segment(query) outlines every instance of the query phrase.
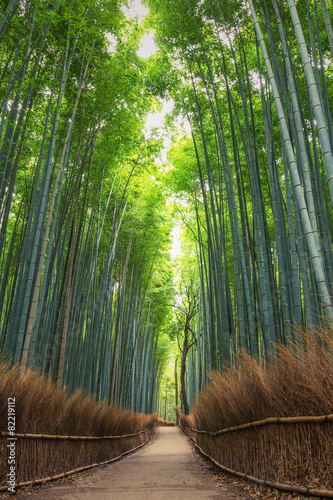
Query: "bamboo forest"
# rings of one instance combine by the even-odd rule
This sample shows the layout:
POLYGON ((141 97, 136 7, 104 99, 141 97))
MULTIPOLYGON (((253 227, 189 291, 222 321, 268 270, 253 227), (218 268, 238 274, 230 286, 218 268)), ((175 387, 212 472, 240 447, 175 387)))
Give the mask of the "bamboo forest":
MULTIPOLYGON (((315 366, 326 366, 321 393, 333 395, 333 336, 333 123, 333 3, 325 0, 118 0, 0 0, 0 354, 4 372, 16 369, 17 380, 34 374, 73 398, 80 391, 101 407, 113 404, 127 412, 158 415, 164 421, 176 422, 176 406, 184 419, 208 400, 222 378, 231 409, 235 387, 246 398, 248 379, 263 379, 267 369, 295 380, 311 372, 304 387, 314 380, 309 356, 318 356, 315 366)), ((261 418, 333 414, 332 399, 327 407, 297 407, 285 414, 271 408, 261 418)), ((254 413, 240 421, 223 420, 218 427, 204 420, 211 431, 255 421, 254 413)))
MULTIPOLYGON (((149 498, 135 490, 139 481, 156 500, 221 498, 185 489, 201 479, 194 465, 186 477, 178 476, 187 466, 161 458, 153 446, 189 446, 177 458, 190 465, 194 459, 189 443, 226 474, 250 481, 257 493, 223 498, 268 498, 260 488, 275 488, 313 497, 333 498, 333 37, 333 2, 325 0, 0 0, 0 496, 61 478, 132 455, 109 469, 125 486, 110 485, 112 498, 149 498), (142 466, 138 477, 124 467, 135 456, 151 456, 149 468, 164 464, 167 480, 142 466), (135 493, 121 497, 121 491, 132 482, 135 493), (179 482, 179 495, 170 482, 170 477, 179 482)), ((85 494, 39 496, 35 498, 108 498, 89 492, 85 494)), ((280 493, 275 499, 297 498, 280 493)))
POLYGON ((92 2, 4 2, 1 29, 1 293, 1 353, 12 363, 19 363, 22 373, 31 365, 73 391, 78 387, 133 410, 154 411, 160 381, 169 360, 168 343, 178 338, 188 355, 186 375, 190 402, 207 381, 208 372, 233 361, 239 346, 257 359, 264 358, 279 344, 287 345, 295 340, 294 325, 304 325, 308 343, 314 335, 314 327, 332 319, 333 270, 332 266, 333 134, 330 105, 333 35, 326 1, 279 5, 275 2, 206 2, 148 1, 149 15, 142 21, 126 17, 125 3, 113 1, 92 2), (146 114, 160 110, 164 100, 173 100, 173 108, 163 129, 145 133, 146 114), (153 30, 158 49, 147 58, 137 55, 143 35, 153 30), (170 252, 172 230, 176 226, 181 229, 181 254, 172 260, 170 252), (162 160, 165 137, 169 138, 166 157, 162 160))

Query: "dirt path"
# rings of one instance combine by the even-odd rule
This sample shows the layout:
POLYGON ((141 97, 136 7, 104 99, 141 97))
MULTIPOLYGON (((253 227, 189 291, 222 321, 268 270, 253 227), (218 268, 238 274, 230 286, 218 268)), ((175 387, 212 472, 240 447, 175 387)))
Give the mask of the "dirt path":
POLYGON ((195 452, 188 439, 177 427, 162 427, 157 429, 157 436, 152 443, 136 453, 114 464, 102 467, 92 474, 72 484, 63 484, 46 487, 36 493, 31 491, 29 496, 36 500, 70 500, 74 499, 85 500, 110 500, 203 500, 208 499, 215 500, 244 500, 250 498, 246 495, 235 493, 231 486, 217 484, 207 466, 195 452))

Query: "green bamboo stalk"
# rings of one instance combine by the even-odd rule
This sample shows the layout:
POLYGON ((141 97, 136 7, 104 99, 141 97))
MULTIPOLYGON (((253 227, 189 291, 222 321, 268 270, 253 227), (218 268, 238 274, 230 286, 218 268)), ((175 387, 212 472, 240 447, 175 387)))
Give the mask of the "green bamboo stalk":
POLYGON ((329 321, 333 321, 333 308, 328 288, 326 282, 326 278, 321 265, 321 258, 316 248, 316 244, 301 184, 293 150, 279 93, 276 84, 275 79, 269 59, 265 44, 257 18, 252 1, 250 0, 248 2, 256 31, 265 63, 274 98, 275 103, 279 118, 281 134, 288 161, 289 168, 292 179, 294 193, 299 207, 304 233, 305 233, 313 269, 321 296, 321 301, 325 310, 325 313, 329 321))
POLYGON ((333 204, 333 157, 328 130, 327 129, 326 121, 321 104, 318 88, 315 80, 309 55, 303 33, 296 6, 293 0, 287 0, 297 39, 303 63, 305 76, 314 113, 317 124, 317 128, 323 154, 327 175, 328 183, 331 195, 331 200, 333 204))

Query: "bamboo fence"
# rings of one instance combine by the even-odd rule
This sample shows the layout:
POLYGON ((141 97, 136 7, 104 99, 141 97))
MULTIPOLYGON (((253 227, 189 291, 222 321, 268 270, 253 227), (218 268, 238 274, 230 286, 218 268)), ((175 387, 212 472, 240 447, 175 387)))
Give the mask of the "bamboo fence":
POLYGON ((157 422, 157 426, 162 426, 160 427, 167 426, 174 426, 177 424, 174 422, 169 421, 159 418, 157 422))
POLYGON ((0 492, 8 489, 7 479, 8 466, 7 462, 8 456, 8 447, 9 439, 16 438, 15 474, 16 488, 37 484, 57 479, 101 465, 113 462, 143 446, 149 440, 156 425, 156 420, 150 426, 136 433, 117 436, 82 436, 17 433, 13 435, 7 432, 0 432, 0 492))
POLYGON ((326 498, 333 498, 333 415, 272 418, 227 428, 214 432, 193 428, 193 417, 187 417, 178 410, 179 424, 182 430, 189 435, 201 453, 212 460, 215 464, 225 471, 263 485, 270 486, 285 491, 293 491, 308 495, 326 498))

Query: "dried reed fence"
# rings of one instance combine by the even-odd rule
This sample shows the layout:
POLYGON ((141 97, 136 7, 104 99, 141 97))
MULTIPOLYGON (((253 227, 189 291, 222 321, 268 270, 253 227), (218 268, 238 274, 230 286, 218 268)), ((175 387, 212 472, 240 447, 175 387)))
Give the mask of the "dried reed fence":
MULTIPOLYGON (((37 484, 48 480, 52 480, 91 468, 95 466, 111 462, 139 448, 147 442, 155 426, 155 420, 149 427, 135 434, 120 436, 105 436, 101 437, 89 436, 65 436, 30 434, 14 434, 17 439, 16 450, 16 475, 17 487, 27 486, 29 484, 37 484)), ((7 447, 9 434, 1 431, 0 451, 3 462, 1 478, 1 485, 7 482, 6 474, 8 469, 7 460, 8 452, 7 447)), ((0 486, 0 491, 8 490, 8 485, 0 486)))
POLYGON ((263 368, 245 353, 240 354, 236 367, 231 367, 223 374, 213 372, 211 383, 204 392, 200 393, 190 415, 185 416, 178 411, 179 425, 193 439, 200 450, 226 471, 279 489, 333 499, 333 337, 321 334, 317 343, 306 350, 300 341, 294 349, 279 348, 277 356, 271 359, 270 363, 263 368))
POLYGON ((332 479, 333 462, 332 443, 333 427, 333 415, 317 417, 283 418, 279 419, 274 418, 242 425, 221 430, 213 433, 192 428, 190 419, 179 412, 179 424, 183 431, 191 437, 200 451, 217 465, 224 470, 255 482, 287 491, 293 491, 305 494, 327 498, 333 498, 332 479))
POLYGON ((174 426, 176 425, 175 422, 168 421, 160 418, 158 418, 157 425, 158 426, 174 426))
POLYGON ((6 490, 9 470, 8 460, 9 456, 8 444, 14 442, 8 438, 15 437, 15 480, 17 486, 25 486, 61 477, 90 468, 102 463, 108 463, 141 446, 150 438, 157 421, 157 415, 134 414, 129 411, 102 402, 96 403, 92 397, 87 397, 81 392, 77 392, 69 398, 65 390, 60 389, 32 370, 21 378, 17 368, 10 368, 2 363, 0 367, 0 458, 0 491, 6 490), (15 398, 14 412, 15 420, 15 432, 13 437, 8 431, 8 398, 15 398))

